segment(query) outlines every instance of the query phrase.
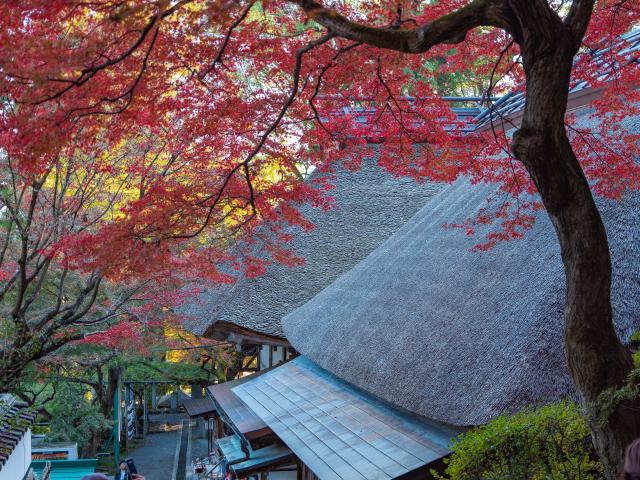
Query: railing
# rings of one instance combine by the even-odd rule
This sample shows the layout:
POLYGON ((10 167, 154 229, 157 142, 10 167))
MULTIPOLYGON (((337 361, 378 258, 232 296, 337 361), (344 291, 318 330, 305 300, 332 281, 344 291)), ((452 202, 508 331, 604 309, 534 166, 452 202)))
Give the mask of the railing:
POLYGON ((226 477, 226 466, 224 461, 224 457, 217 455, 214 451, 207 457, 202 459, 196 458, 192 463, 193 472, 198 480, 224 480, 226 477))

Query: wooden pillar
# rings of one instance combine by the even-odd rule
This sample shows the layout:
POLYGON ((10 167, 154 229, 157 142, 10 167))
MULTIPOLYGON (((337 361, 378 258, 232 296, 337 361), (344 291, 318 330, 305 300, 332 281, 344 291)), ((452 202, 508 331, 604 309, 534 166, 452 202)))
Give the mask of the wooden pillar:
POLYGON ((194 399, 201 398, 203 397, 202 392, 202 386, 200 385, 192 384, 191 387, 191 398, 194 399))
POLYGON ((215 439, 221 438, 225 436, 224 427, 221 418, 218 416, 216 416, 215 425, 216 423, 215 432, 215 439))
POLYGON ((144 385, 143 396, 143 432, 142 430, 143 439, 146 439, 146 437, 148 433, 148 407, 147 403, 148 401, 148 397, 147 395, 148 389, 147 385, 144 385))
POLYGON ((212 434, 212 420, 211 416, 206 418, 207 426, 206 434, 207 436, 207 454, 208 456, 211 452, 212 434))
POLYGON ((172 393, 171 397, 171 401, 170 405, 172 412, 176 412, 178 409, 178 390, 176 390, 172 393))
POLYGON ((157 386, 154 382, 151 387, 151 411, 153 412, 157 411, 157 386))

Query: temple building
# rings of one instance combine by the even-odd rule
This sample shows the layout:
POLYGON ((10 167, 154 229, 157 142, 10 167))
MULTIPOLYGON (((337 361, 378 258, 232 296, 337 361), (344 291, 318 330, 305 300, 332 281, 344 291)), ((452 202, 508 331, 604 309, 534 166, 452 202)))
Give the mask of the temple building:
MULTIPOLYGON (((448 185, 419 185, 394 179, 370 162, 358 173, 337 172, 337 211, 311 218, 319 225, 310 237, 295 238, 298 253, 309 260, 302 269, 272 268, 265 277, 241 281, 224 294, 209 293, 198 316, 200 333, 259 349, 278 344, 287 349, 276 361, 260 362, 259 372, 208 388, 214 447, 222 470, 236 478, 308 480, 369 480, 429 478, 431 469, 441 470, 454 436, 504 413, 577 396, 566 365, 563 332, 565 278, 556 234, 545 212, 539 211, 534 226, 519 240, 501 242, 487 252, 472 249, 493 226, 473 237, 442 225, 468 220, 487 205, 485 201, 498 187, 490 184, 473 185, 465 178, 448 185)), ((625 343, 640 324, 640 193, 629 193, 617 201, 596 199, 607 230, 613 266, 612 299, 615 327, 625 343)), ((570 93, 570 105, 582 126, 596 121, 582 104, 596 93, 583 83, 570 93)), ((524 101, 515 95, 501 106, 516 120, 524 101)), ((640 131, 640 118, 624 119, 626 129, 640 131)), ((477 126, 486 126, 486 115, 480 114, 477 126)), ((628 37, 640 48, 640 34, 628 37)))

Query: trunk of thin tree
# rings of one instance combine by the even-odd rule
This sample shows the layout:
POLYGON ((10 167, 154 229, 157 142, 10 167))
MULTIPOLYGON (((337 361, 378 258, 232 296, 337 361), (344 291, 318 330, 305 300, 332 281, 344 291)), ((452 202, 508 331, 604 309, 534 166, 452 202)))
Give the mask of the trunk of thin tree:
POLYGON ((32 360, 32 356, 27 352, 21 349, 11 349, 0 351, 0 392, 12 392, 17 385, 26 367, 32 360))
POLYGON ((598 396, 607 389, 619 387, 624 384, 632 367, 631 356, 616 334, 612 318, 611 295, 611 262, 606 232, 588 183, 569 142, 564 124, 564 120, 573 55, 566 29, 549 30, 549 42, 524 42, 522 48, 524 65, 527 78, 527 101, 521 126, 514 136, 512 148, 515 156, 523 162, 534 181, 559 239, 566 278, 565 337, 566 352, 569 369, 586 411, 593 435, 594 445, 606 468, 607 478, 614 478, 620 467, 624 447, 640 434, 640 417, 637 413, 640 402, 635 405, 619 404, 608 418, 598 418, 598 396))
MULTIPOLYGON (((121 366, 107 366, 107 377, 105 382, 103 376, 103 366, 100 365, 96 367, 97 376, 96 391, 99 410, 105 419, 109 420, 113 417, 114 399, 115 392, 118 387, 120 378, 123 370, 121 366)), ((110 436, 111 429, 101 429, 95 431, 92 436, 90 448, 93 456, 99 451, 99 449, 110 436)))
POLYGON ((98 430, 94 430, 91 434, 91 438, 83 450, 82 453, 83 458, 94 458, 96 457, 102 442, 103 432, 98 430))
POLYGON ((123 368, 120 366, 109 366, 107 374, 107 382, 104 401, 101 404, 101 411, 105 418, 112 418, 114 395, 119 385, 120 378, 123 372, 123 368))
MULTIPOLYGON (((120 377, 122 373, 122 367, 118 366, 107 366, 107 378, 105 383, 103 376, 103 365, 96 365, 97 380, 95 386, 99 410, 105 419, 109 420, 112 418, 114 403, 114 393, 118 386, 120 377)), ((92 432, 91 438, 83 453, 87 457, 95 457, 103 443, 108 439, 111 431, 110 429, 98 429, 92 432)))

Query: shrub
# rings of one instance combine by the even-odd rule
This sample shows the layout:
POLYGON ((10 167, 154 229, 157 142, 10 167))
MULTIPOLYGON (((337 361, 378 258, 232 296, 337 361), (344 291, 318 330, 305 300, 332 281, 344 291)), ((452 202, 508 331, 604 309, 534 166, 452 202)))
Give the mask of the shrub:
POLYGON ((631 348, 634 367, 629 374, 624 385, 618 388, 611 388, 606 390, 599 395, 598 400, 593 404, 596 409, 598 422, 605 425, 615 408, 621 405, 633 403, 640 399, 640 331, 636 331, 630 336, 629 345, 631 348))
POLYGON ((462 434, 454 443, 452 456, 447 460, 446 476, 435 476, 440 479, 463 480, 579 480, 602 479, 602 465, 594 458, 587 423, 578 406, 569 402, 560 402, 510 415, 503 415, 493 420, 486 425, 462 434))

